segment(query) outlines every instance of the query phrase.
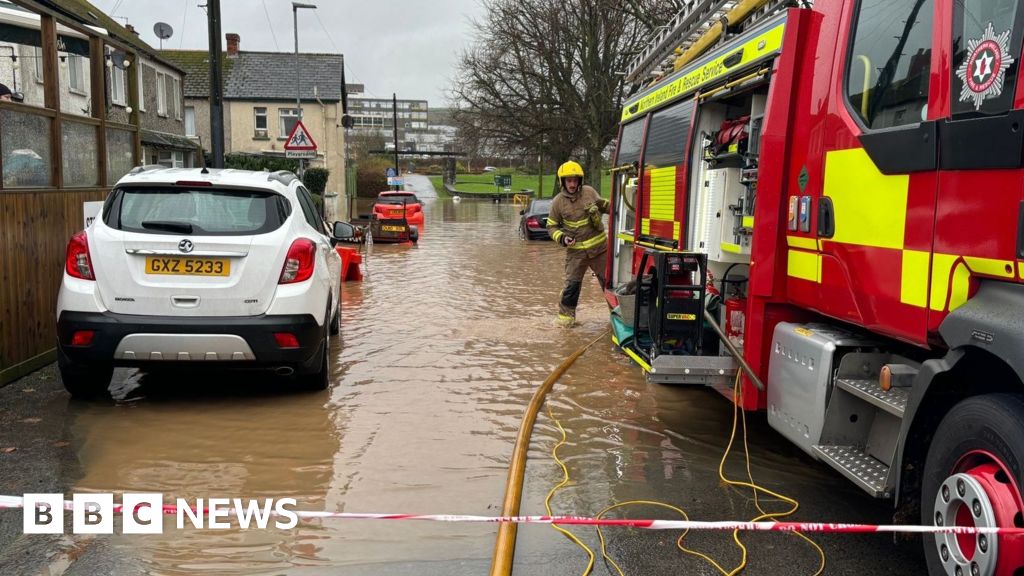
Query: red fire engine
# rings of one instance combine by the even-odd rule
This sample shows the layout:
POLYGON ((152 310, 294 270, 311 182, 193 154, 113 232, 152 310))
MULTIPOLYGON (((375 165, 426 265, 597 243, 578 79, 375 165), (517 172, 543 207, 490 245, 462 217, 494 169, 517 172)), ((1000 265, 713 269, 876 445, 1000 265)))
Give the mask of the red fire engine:
MULTIPOLYGON (((1024 113, 1024 81, 1021 77, 1024 7, 1023 0, 852 0, 819 2, 812 8, 785 8, 781 2, 695 0, 634 61, 627 78, 640 88, 623 108, 614 171, 606 286, 616 343, 643 368, 651 382, 711 386, 732 399, 738 381, 744 408, 766 410, 769 424, 812 457, 832 467, 874 497, 894 500, 897 521, 910 524, 1024 527, 1024 113)), ((1024 539, 1012 536, 925 536, 924 550, 931 575, 1015 575, 1024 573, 1024 539)))

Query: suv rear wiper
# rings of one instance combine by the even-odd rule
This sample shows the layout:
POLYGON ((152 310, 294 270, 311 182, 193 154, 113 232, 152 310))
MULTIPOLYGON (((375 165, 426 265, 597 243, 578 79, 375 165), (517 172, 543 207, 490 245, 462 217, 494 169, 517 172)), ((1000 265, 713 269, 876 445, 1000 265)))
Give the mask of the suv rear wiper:
POLYGON ((143 221, 141 224, 143 228, 150 230, 160 230, 187 234, 191 234, 193 231, 193 227, 191 223, 170 221, 143 221))

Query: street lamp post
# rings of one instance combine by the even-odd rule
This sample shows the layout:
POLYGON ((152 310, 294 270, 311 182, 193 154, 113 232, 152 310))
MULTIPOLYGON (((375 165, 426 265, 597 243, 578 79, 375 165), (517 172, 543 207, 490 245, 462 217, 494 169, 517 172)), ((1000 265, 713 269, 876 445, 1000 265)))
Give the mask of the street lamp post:
MULTIPOLYGON (((301 95, 301 85, 300 81, 301 75, 301 70, 299 56, 298 40, 297 17, 297 12, 299 8, 312 9, 317 9, 316 5, 292 1, 293 11, 293 23, 294 33, 295 55, 296 89, 297 122, 301 122, 302 118, 301 95)), ((301 175, 303 171, 303 159, 298 159, 299 173, 301 175)))

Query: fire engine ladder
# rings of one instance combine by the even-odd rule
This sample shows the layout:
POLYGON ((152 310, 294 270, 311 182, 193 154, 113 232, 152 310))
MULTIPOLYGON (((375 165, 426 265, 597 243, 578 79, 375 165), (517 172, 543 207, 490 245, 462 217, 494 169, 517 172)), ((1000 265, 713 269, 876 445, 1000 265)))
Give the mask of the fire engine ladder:
POLYGON ((722 23, 727 21, 729 28, 741 25, 748 27, 772 14, 793 0, 687 0, 686 4, 669 23, 657 28, 651 41, 631 61, 626 72, 626 81, 632 84, 641 84, 651 77, 659 77, 673 69, 677 70, 711 46, 721 37, 722 23), (675 58, 677 49, 682 56, 675 58))

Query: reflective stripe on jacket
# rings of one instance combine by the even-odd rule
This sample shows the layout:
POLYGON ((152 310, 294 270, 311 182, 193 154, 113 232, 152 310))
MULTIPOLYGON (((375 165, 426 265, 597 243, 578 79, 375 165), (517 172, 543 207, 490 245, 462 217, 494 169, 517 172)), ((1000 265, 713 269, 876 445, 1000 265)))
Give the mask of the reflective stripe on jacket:
POLYGON ((570 196, 563 190, 552 201, 547 222, 550 235, 557 242, 561 242, 563 237, 568 236, 575 239, 575 243, 568 249, 588 251, 589 255, 597 254, 605 250, 607 238, 600 215, 609 213, 609 202, 601 197, 592 187, 584 185, 576 195, 570 196), (586 210, 591 203, 598 207, 598 214, 593 216, 586 210))

